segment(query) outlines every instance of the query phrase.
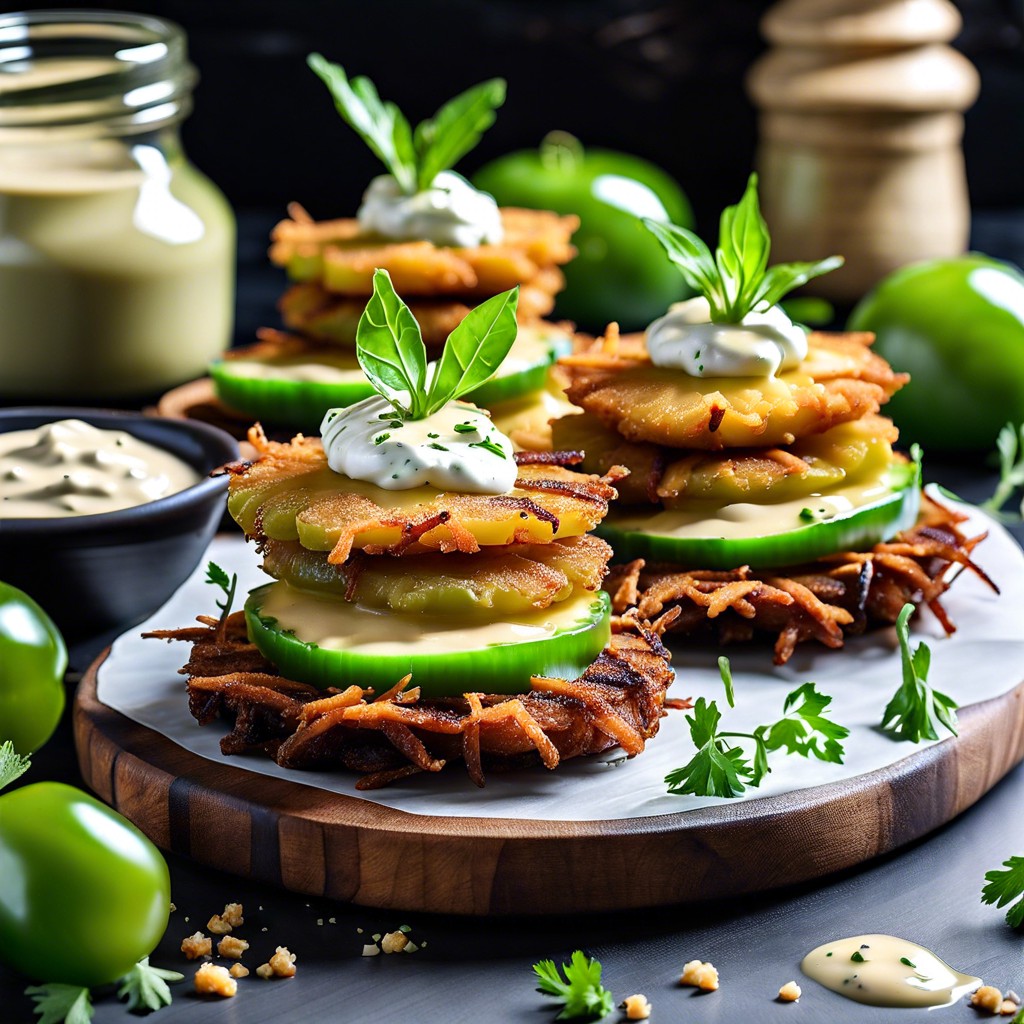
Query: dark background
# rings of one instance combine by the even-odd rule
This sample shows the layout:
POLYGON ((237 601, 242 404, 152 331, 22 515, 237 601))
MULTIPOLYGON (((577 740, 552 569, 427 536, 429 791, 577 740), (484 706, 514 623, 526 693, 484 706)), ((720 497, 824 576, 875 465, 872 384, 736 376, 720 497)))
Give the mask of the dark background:
MULTIPOLYGON (((756 137, 755 113, 743 90, 743 73, 763 47, 757 21, 770 4, 762 0, 249 0, 142 0, 108 7, 154 14, 178 21, 188 32, 192 57, 202 77, 184 136, 191 159, 220 185, 236 207, 282 210, 287 200, 300 200, 316 218, 351 215, 367 182, 380 165, 337 117, 325 88, 304 65, 305 54, 317 49, 353 74, 365 74, 414 121, 430 115, 444 100, 484 78, 501 75, 509 81, 508 99, 495 125, 459 167, 466 173, 509 149, 535 146, 546 132, 557 127, 575 133, 587 144, 617 148, 652 159, 676 176, 695 204, 700 230, 713 233, 719 209, 739 196, 752 163, 756 137)), ((965 148, 972 203, 986 212, 1024 207, 1024 0, 957 0, 966 25, 956 44, 982 72, 981 98, 967 116, 965 148)), ((31 4, 29 9, 61 5, 31 4)))

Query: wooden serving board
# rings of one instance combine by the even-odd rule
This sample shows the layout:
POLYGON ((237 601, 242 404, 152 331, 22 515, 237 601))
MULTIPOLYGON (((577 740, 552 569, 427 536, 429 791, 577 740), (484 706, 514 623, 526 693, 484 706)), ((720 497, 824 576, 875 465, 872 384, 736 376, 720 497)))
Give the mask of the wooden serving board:
POLYGON ((657 816, 579 822, 419 815, 218 763, 199 756, 97 701, 97 669, 109 652, 104 652, 83 679, 74 705, 74 727, 80 767, 87 784, 162 847, 217 868, 298 891, 374 907, 465 914, 554 914, 649 907, 725 897, 802 882, 859 864, 923 836, 971 806, 1024 757, 1024 682, 1001 697, 960 709, 960 737, 922 749, 888 767, 841 782, 775 796, 657 816))

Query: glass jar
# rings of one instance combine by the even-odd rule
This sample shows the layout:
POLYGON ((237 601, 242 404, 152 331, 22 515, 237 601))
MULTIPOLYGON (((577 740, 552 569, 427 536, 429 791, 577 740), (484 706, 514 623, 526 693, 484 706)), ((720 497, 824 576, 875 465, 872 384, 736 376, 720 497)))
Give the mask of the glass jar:
POLYGON ((233 316, 235 229, 233 215, 221 191, 186 160, 177 129, 190 110, 197 73, 188 60, 182 28, 163 20, 129 13, 62 10, 0 15, 0 396, 4 399, 110 399, 149 396, 204 372, 207 362, 230 343, 233 316))

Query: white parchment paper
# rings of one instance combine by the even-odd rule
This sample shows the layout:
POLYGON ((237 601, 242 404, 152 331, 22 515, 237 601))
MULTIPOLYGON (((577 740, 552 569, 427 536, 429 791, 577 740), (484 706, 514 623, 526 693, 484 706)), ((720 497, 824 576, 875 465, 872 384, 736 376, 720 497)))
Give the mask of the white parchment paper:
MULTIPOLYGON (((642 756, 617 763, 616 752, 567 762, 552 772, 539 768, 503 775, 491 774, 483 791, 473 786, 460 766, 453 765, 436 775, 420 775, 383 790, 357 794, 352 773, 293 772, 257 755, 224 757, 217 744, 226 730, 218 723, 200 728, 188 713, 184 679, 176 673, 187 657, 186 644, 141 639, 143 630, 190 625, 197 613, 213 613, 218 592, 204 582, 206 558, 194 574, 156 614, 117 640, 98 675, 98 697, 104 703, 204 758, 363 799, 413 814, 580 821, 660 815, 724 802, 720 799, 672 796, 665 791, 664 775, 689 760, 693 752, 683 712, 670 712, 642 756)), ((773 795, 845 779, 888 766, 922 747, 894 740, 877 729, 882 710, 901 680, 900 662, 893 629, 850 640, 842 651, 828 651, 810 644, 801 646, 786 667, 773 667, 769 648, 728 650, 736 686, 736 709, 727 708, 716 662, 718 651, 676 648, 673 660, 677 676, 670 695, 717 698, 727 730, 745 732, 779 717, 786 693, 808 679, 832 696, 831 717, 851 729, 844 766, 778 754, 772 755, 772 772, 761 786, 739 799, 773 795)), ((926 640, 932 648, 931 684, 965 706, 1004 694, 1024 680, 1024 552, 1002 528, 976 510, 970 510, 969 531, 989 530, 989 537, 976 551, 977 560, 1003 590, 997 597, 969 572, 963 572, 944 601, 958 631, 949 639, 927 610, 916 621, 911 642, 926 640)), ((239 538, 217 537, 207 556, 238 577, 240 594, 265 581, 256 553, 239 538)))

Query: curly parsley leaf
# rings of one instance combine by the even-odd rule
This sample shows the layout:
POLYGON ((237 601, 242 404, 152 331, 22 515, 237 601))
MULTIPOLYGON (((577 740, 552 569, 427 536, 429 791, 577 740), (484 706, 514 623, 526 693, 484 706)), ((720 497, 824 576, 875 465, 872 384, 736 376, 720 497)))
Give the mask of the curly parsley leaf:
POLYGON ((490 378, 503 362, 516 338, 518 327, 516 313, 520 288, 516 286, 485 301, 471 310, 449 335, 436 368, 426 400, 424 415, 428 415, 443 407, 448 401, 457 399, 490 378))
POLYGON ((151 966, 147 956, 136 964, 119 982, 117 992, 118 998, 127 1000, 127 1010, 143 1009, 154 1011, 171 1004, 172 996, 167 982, 177 982, 183 980, 184 974, 151 966))
POLYGON ((237 574, 234 574, 229 578, 225 570, 211 560, 207 567, 205 583, 218 587, 225 595, 225 602, 215 602, 222 614, 222 618, 226 618, 230 612, 231 607, 233 603, 237 585, 237 574))
POLYGON ((1006 919, 1012 928, 1018 928, 1024 925, 1024 856, 1012 856, 1002 864, 1007 870, 996 869, 986 872, 985 878, 988 883, 982 890, 982 902, 996 905, 999 909, 1012 903, 1007 912, 1006 919))
POLYGON ((923 739, 937 740, 940 726, 957 736, 956 702, 948 696, 932 688, 926 681, 930 665, 930 649, 922 641, 913 652, 910 648, 908 623, 915 607, 909 603, 904 605, 897 619, 896 632, 900 647, 902 664, 902 683, 884 710, 880 727, 899 738, 918 743, 923 739))
POLYGON ((359 364, 377 392, 394 406, 399 415, 418 419, 424 415, 426 395, 427 356, 419 325, 408 306, 396 293, 387 270, 377 268, 373 278, 373 293, 357 325, 356 340, 356 353, 359 364))
POLYGON ((669 773, 665 778, 670 793, 703 796, 735 797, 744 792, 747 783, 755 786, 754 777, 759 773, 758 782, 767 769, 766 763, 758 764, 756 769, 748 762, 741 747, 729 745, 718 731, 721 715, 715 701, 708 702, 701 696, 694 706, 692 715, 686 715, 692 740, 697 749, 696 754, 687 764, 669 773))
POLYGON ((29 757, 18 754, 15 750, 13 741, 7 740, 0 744, 0 791, 25 773, 32 766, 29 757))
POLYGON ((36 1003, 33 1013, 41 1015, 36 1024, 90 1024, 94 1011, 88 988, 58 983, 49 983, 44 985, 27 987, 24 992, 36 1003))
POLYGON ((1006 513, 1002 510, 1018 488, 1024 487, 1024 423, 1015 427, 1012 423, 1006 423, 997 436, 996 445, 999 458, 1000 480, 992 496, 981 504, 981 508, 1005 522, 1020 522, 1024 514, 1024 500, 1021 504, 1019 513, 1006 513))
POLYGON ((813 682, 807 682, 789 694, 784 703, 783 718, 769 726, 761 726, 755 733, 762 736, 767 750, 772 751, 784 748, 789 754, 798 754, 805 757, 812 756, 823 761, 842 764, 845 751, 841 741, 849 735, 849 729, 824 716, 832 698, 818 691, 813 682))
POLYGON ((505 100, 505 83, 503 79, 492 79, 470 88, 443 105, 432 118, 421 122, 413 132, 408 121, 396 105, 382 100, 371 80, 365 77, 349 79, 343 67, 314 52, 307 57, 307 64, 327 86, 339 113, 381 161, 407 196, 429 188, 439 173, 450 168, 477 144, 482 134, 495 120, 494 112, 505 100))
POLYGON ((608 1015, 613 1009, 612 993, 601 985, 602 966, 598 960, 588 957, 579 949, 571 954, 570 963, 561 965, 564 980, 553 960, 542 960, 532 966, 538 981, 538 992, 557 997, 564 1005, 556 1020, 585 1017, 598 1018, 608 1015))
POLYGON ((721 214, 718 246, 713 257, 708 246, 694 233, 680 227, 646 218, 642 222, 661 243, 670 261, 675 264, 689 284, 706 298, 711 308, 711 320, 716 323, 739 323, 750 311, 768 309, 789 292, 814 278, 839 268, 845 262, 841 256, 832 256, 820 261, 779 264, 769 268, 770 235, 760 211, 757 193, 757 174, 750 174, 745 192, 738 204, 726 208, 721 214))

